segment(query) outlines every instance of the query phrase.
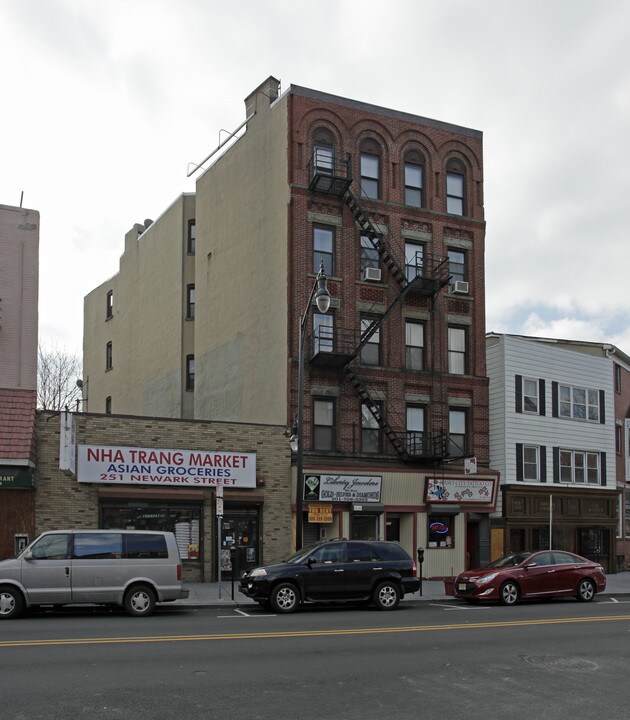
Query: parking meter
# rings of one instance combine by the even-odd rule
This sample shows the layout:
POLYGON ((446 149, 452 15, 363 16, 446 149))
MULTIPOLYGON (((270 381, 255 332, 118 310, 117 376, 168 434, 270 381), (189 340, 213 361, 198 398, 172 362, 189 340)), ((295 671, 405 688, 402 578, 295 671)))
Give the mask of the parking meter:
POLYGON ((417 555, 419 567, 419 581, 420 579, 419 595, 422 596, 422 566, 424 559, 424 554, 425 550, 421 546, 417 550, 417 555))

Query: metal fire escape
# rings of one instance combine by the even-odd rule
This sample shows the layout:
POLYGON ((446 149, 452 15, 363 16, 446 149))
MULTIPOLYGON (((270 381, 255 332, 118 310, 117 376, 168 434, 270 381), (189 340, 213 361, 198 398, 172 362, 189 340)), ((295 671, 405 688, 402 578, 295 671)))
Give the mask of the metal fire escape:
POLYGON ((325 151, 321 156, 316 148, 309 164, 309 187, 311 191, 341 198, 350 210, 363 235, 368 238, 378 254, 381 263, 387 270, 396 284, 399 293, 383 314, 376 318, 360 333, 353 330, 334 330, 323 326, 312 338, 311 363, 319 366, 338 367, 349 381, 401 459, 407 462, 439 463, 445 460, 449 451, 448 435, 444 432, 407 432, 405 418, 395 414, 390 406, 386 417, 353 363, 366 345, 393 311, 400 306, 409 294, 417 294, 435 300, 436 295, 449 283, 448 259, 423 253, 415 258, 406 258, 404 265, 399 261, 393 248, 370 218, 370 211, 363 200, 354 191, 350 156, 344 161, 336 161, 332 153, 325 151))

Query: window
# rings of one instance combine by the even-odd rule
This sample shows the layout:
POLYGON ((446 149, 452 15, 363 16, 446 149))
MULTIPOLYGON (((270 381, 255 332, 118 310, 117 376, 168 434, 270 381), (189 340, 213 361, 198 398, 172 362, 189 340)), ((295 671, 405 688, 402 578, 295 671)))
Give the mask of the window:
POLYGON ((106 344, 106 361, 105 365, 106 371, 112 369, 113 365, 113 350, 112 343, 111 341, 106 344))
POLYGON ((57 533, 45 535, 30 548, 34 559, 39 560, 49 560, 70 559, 71 534, 66 534, 57 533))
POLYGON ((194 355, 188 355, 186 358, 186 391, 194 391, 195 373, 195 362, 194 355))
POLYGON ((118 559, 123 557, 123 538, 121 533, 94 533, 83 532, 74 534, 74 544, 73 559, 94 560, 118 559))
MULTIPOLYGON (((361 438, 361 451, 365 453, 377 453, 381 451, 381 431, 379 424, 366 403, 361 403, 361 425, 362 429, 361 438)), ((378 401, 371 403, 375 406, 377 414, 382 418, 382 402, 378 401)))
POLYGON ((539 464, 539 450, 538 446, 527 445, 523 445, 523 480, 530 481, 540 481, 539 464))
MULTIPOLYGON (((361 349, 360 358, 362 363, 368 365, 380 365, 380 328, 377 328, 371 335, 368 341, 361 349)), ((361 337, 363 337, 368 330, 378 318, 372 317, 365 317, 361 319, 361 337)))
POLYGON ((332 352, 334 348, 334 315, 330 312, 325 314, 321 313, 313 313, 313 347, 314 353, 325 352, 332 352))
POLYGON ((573 419, 584 420, 595 422, 599 422, 599 391, 580 387, 576 387, 565 385, 559 385, 559 416, 573 419))
POLYGON ((367 268, 379 268, 379 254, 373 243, 368 236, 362 235, 360 241, 360 264, 361 274, 367 268))
POLYGON ((627 487, 625 490, 625 536, 630 538, 630 492, 627 487))
POLYGON ((451 515, 428 514, 427 519, 427 539, 429 548, 450 548, 454 547, 454 539, 455 517, 451 515))
POLYGON ((315 450, 328 451, 333 451, 335 448, 334 438, 335 434, 334 429, 334 401, 325 399, 315 399, 313 407, 313 447, 315 450))
POLYGON ((196 248, 196 220, 191 218, 188 222, 187 250, 188 254, 195 254, 196 248))
POLYGON ((105 402, 105 414, 111 414, 112 412, 112 400, 111 396, 107 396, 105 402))
POLYGON ((538 409, 539 405, 538 398, 538 392, 539 384, 537 380, 528 378, 523 378, 522 382, 523 402, 523 413, 531 413, 538 414, 538 409))
POLYGON ((410 405, 406 407, 407 439, 407 449, 409 453, 418 455, 422 454, 424 429, 425 411, 423 407, 410 405))
POLYGON ((406 356, 405 360, 406 368, 410 370, 416 370, 418 371, 423 369, 424 335, 424 326, 422 323, 413 321, 406 321, 405 326, 405 334, 406 356))
POLYGON ((449 454, 453 457, 461 457, 467 455, 467 443, 466 432, 467 418, 465 410, 455 409, 449 409, 449 454))
POLYGON ((321 143, 315 143, 313 147, 314 163, 315 172, 321 174, 332 175, 334 166, 334 149, 332 145, 321 143))
POLYGON ((623 428, 621 424, 615 424, 615 448, 616 454, 621 455, 622 451, 622 442, 623 428))
POLYGON ((379 155, 361 152, 360 159, 360 173, 361 195, 371 199, 379 199, 380 159, 379 155))
POLYGON ((187 284, 187 293, 186 316, 187 319, 195 319, 195 284, 187 284))
POLYGON ((415 207, 423 207, 423 167, 418 164, 410 162, 405 162, 404 169, 405 204, 415 207))
POLYGON ((456 159, 452 159, 447 163, 446 184, 447 208, 447 213, 457 215, 463 216, 465 212, 464 201, 464 189, 465 185, 464 166, 462 162, 456 159))
POLYGON ((465 374, 466 370, 466 331, 464 328, 452 327, 448 327, 448 372, 452 374, 465 374))
POLYGON ((321 262, 324 266, 324 271, 327 276, 332 276, 334 267, 333 260, 334 234, 334 229, 330 227, 318 226, 313 226, 313 254, 314 272, 319 272, 321 262))
POLYGON ((461 281, 465 281, 466 276, 465 267, 465 252, 458 250, 448 250, 449 273, 451 277, 451 282, 461 281))
POLYGON ((620 394, 621 391, 621 366, 615 363, 614 368, 614 375, 615 391, 620 394))
POLYGON ((406 277, 408 281, 412 281, 417 277, 423 275, 423 254, 424 248, 422 244, 407 242, 405 244, 405 255, 406 277))
POLYGON ((106 320, 112 319, 113 315, 113 290, 108 290, 106 297, 106 320))
POLYGON ((589 452, 573 450, 560 449, 559 453, 560 469, 560 481, 568 483, 591 484, 600 484, 600 455, 596 452, 589 452))

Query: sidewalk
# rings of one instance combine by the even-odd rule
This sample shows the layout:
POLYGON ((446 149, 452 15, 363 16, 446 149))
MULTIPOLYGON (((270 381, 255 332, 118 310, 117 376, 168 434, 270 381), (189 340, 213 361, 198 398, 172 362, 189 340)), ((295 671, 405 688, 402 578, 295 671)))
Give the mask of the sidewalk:
MULTIPOLYGON (((163 604, 166 606, 184 606, 208 608, 217 607, 234 607, 255 605, 254 601, 239 592, 237 581, 234 585, 234 599, 232 599, 232 585, 230 581, 223 581, 219 590, 219 583, 185 583, 184 586, 190 590, 188 599, 163 604)), ((418 592, 404 596, 403 602, 424 601, 445 601, 451 599, 445 592, 443 580, 422 580, 422 596, 418 592)), ((630 572, 622 572, 620 573, 607 575, 607 587, 603 594, 618 597, 630 595, 630 572)))

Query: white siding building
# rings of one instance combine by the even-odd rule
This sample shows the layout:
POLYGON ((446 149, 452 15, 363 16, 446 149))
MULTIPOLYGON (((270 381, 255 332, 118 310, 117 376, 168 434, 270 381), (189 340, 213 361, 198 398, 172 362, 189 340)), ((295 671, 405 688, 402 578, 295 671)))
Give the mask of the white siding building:
POLYGON ((545 548, 550 545, 600 560, 608 570, 614 570, 617 502, 615 454, 615 414, 612 364, 605 345, 490 333, 487 337, 487 363, 489 379, 490 463, 501 472, 501 490, 492 531, 493 556, 501 552, 545 548))

